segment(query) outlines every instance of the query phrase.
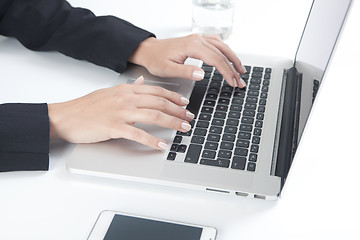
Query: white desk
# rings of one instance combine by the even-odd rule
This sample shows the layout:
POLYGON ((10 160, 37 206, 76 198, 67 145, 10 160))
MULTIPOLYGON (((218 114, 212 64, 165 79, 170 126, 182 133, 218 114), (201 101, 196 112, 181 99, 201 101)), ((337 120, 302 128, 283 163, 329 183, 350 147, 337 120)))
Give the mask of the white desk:
MULTIPOLYGON (((318 98, 306 129, 282 197, 277 201, 266 201, 161 187, 71 174, 66 170, 65 163, 74 145, 62 142, 52 142, 50 157, 50 172, 24 172, 0 173, 0 239, 75 239, 86 239, 99 213, 106 209, 213 226, 218 228, 218 240, 260 239, 360 239, 359 221, 360 211, 359 194, 360 173, 359 140, 360 130, 358 116, 359 93, 360 83, 357 71, 360 65, 360 39, 357 26, 360 21, 360 3, 355 1, 350 16, 318 98)), ((65 57, 57 53, 37 53, 23 48, 16 40, 0 37, 0 102, 56 102, 71 99, 99 88, 116 84, 118 74, 109 70, 65 57)), ((228 42, 235 50, 293 56, 306 14, 306 8, 282 14, 279 6, 284 5, 293 9, 296 5, 303 6, 302 1, 275 1, 258 1, 239 1, 234 34, 228 42), (259 2, 263 2, 267 7, 260 10, 261 15, 251 17, 248 12, 259 2), (281 42, 277 42, 274 34, 289 32, 281 42), (283 16, 296 16, 288 21, 282 20, 283 16), (297 27, 289 29, 290 22, 297 27)), ((190 34, 191 18, 191 5, 190 1, 142 0, 123 1, 109 0, 72 0, 73 5, 88 7, 98 14, 113 14, 124 18, 157 34, 158 38, 190 34), (141 2, 144 7, 137 9, 141 2)))

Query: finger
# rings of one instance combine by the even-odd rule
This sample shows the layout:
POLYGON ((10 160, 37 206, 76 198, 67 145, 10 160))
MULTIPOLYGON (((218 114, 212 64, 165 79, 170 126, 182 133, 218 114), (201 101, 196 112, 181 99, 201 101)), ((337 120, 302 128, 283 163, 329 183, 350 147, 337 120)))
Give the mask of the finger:
POLYGON ((122 119, 126 121, 127 122, 137 122, 147 124, 157 125, 158 126, 177 130, 183 132, 188 132, 191 128, 191 126, 188 121, 166 114, 158 110, 150 109, 135 109, 137 110, 133 110, 123 111, 123 114, 122 119))
POLYGON ((240 87, 242 88, 246 86, 245 82, 241 79, 239 74, 226 56, 215 46, 209 42, 205 42, 204 44, 210 49, 217 53, 222 60, 223 65, 225 65, 228 67, 224 69, 227 72, 223 72, 224 70, 218 66, 214 65, 218 70, 224 77, 227 82, 232 86, 236 87, 240 87))
POLYGON ((153 148, 158 149, 165 149, 169 146, 164 141, 150 134, 145 131, 129 125, 125 125, 118 129, 117 134, 114 138, 124 138, 135 141, 153 148))
POLYGON ((137 94, 143 94, 152 95, 165 98, 176 104, 180 106, 184 106, 188 104, 189 100, 183 96, 177 93, 158 86, 140 85, 133 88, 133 92, 137 94))
POLYGON ((191 80, 198 81, 203 79, 205 75, 205 74, 204 70, 198 67, 189 65, 184 65, 183 63, 179 63, 171 61, 168 61, 164 67, 162 74, 162 77, 178 77, 191 80))
POLYGON ((132 83, 135 85, 143 85, 144 84, 144 80, 143 76, 141 76, 132 83))
POLYGON ((136 107, 138 108, 153 109, 158 110, 162 112, 171 116, 172 116, 186 120, 191 121, 194 119, 194 114, 187 110, 182 107, 181 107, 166 99, 161 97, 150 95, 141 95, 136 102, 136 107))
POLYGON ((208 35, 203 37, 205 38, 205 39, 217 48, 233 63, 235 68, 239 73, 244 74, 246 71, 240 60, 235 53, 231 50, 229 46, 224 43, 218 36, 214 35, 208 35))

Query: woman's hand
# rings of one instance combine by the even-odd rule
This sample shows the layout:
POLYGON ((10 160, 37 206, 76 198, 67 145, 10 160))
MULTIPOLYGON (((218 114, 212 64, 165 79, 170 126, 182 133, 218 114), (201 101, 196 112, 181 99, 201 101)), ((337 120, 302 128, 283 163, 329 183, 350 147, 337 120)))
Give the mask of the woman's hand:
POLYGON ((189 123, 194 117, 194 115, 182 107, 190 103, 187 99, 180 95, 160 87, 143 85, 144 78, 140 77, 134 84, 123 84, 108 88, 95 91, 87 95, 71 101, 61 103, 49 104, 50 132, 50 139, 60 138, 75 143, 91 143, 103 141, 110 139, 123 138, 130 139, 157 149, 163 149, 167 148, 167 144, 162 140, 132 125, 136 122, 148 124, 152 124, 185 132, 189 131, 191 127, 189 123))
POLYGON ((207 64, 215 67, 224 77, 227 82, 232 86, 245 87, 245 82, 240 78, 239 73, 244 74, 246 71, 234 52, 216 36, 202 36, 195 34, 190 36, 170 39, 162 39, 160 40, 152 37, 147 39, 140 43, 138 47, 130 57, 129 61, 136 64, 144 66, 151 74, 162 77, 179 77, 194 80, 201 80, 204 76, 204 71, 200 68, 193 66, 184 65, 184 61, 189 57, 203 60, 207 64))

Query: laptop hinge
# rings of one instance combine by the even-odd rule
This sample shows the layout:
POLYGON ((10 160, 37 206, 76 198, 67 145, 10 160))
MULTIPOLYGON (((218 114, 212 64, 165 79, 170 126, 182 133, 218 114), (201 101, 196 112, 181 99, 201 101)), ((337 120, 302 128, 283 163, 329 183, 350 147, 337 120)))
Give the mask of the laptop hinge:
POLYGON ((281 187, 283 187, 291 165, 297 147, 298 141, 299 115, 300 115, 301 90, 302 86, 302 74, 298 72, 296 68, 293 67, 285 71, 286 76, 285 77, 283 100, 282 112, 281 116, 281 123, 278 138, 277 159, 276 164, 275 175, 281 177, 281 187))

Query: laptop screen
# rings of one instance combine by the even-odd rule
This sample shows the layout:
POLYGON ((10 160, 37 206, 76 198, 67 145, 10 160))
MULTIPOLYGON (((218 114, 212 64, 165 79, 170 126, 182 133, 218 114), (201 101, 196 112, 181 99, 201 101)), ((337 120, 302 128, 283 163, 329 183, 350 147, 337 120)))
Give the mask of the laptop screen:
POLYGON ((276 175, 282 177, 282 184, 284 184, 296 150, 312 107, 337 40, 351 3, 351 0, 314 0, 299 44, 294 63, 294 67, 288 70, 286 74, 287 78, 283 86, 283 109, 281 117, 281 127, 279 131, 279 143, 276 157, 277 157, 276 175))
POLYGON ((303 131, 313 103, 322 80, 327 66, 339 35, 343 23, 351 2, 351 0, 315 0, 312 6, 295 58, 295 65, 297 69, 302 75, 301 103, 298 136, 299 141, 303 131))

